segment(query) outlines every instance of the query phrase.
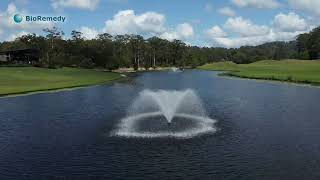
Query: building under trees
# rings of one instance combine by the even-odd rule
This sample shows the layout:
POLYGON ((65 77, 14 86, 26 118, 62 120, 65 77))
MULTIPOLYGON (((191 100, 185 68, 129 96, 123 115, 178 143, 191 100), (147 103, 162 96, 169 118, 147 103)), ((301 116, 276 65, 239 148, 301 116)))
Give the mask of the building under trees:
POLYGON ((4 51, 0 51, 0 62, 6 64, 35 64, 39 62, 40 56, 40 50, 31 48, 25 48, 27 49, 10 50, 4 51))

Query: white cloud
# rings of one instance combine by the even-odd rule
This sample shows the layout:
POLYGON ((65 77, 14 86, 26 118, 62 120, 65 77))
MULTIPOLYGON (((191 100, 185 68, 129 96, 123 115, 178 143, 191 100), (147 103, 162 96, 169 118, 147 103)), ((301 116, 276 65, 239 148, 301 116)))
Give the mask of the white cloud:
POLYGON ((194 30, 192 26, 188 23, 178 24, 175 28, 171 29, 167 28, 165 24, 165 15, 154 12, 146 12, 141 14, 137 14, 132 10, 124 10, 120 11, 113 16, 113 18, 106 21, 103 29, 97 30, 97 29, 84 26, 78 29, 83 35, 86 39, 92 39, 96 37, 100 33, 108 33, 112 35, 129 34, 137 34, 145 36, 145 37, 156 36, 169 40, 177 39, 182 40, 188 40, 194 36, 194 30))
POLYGON ((276 30, 281 31, 289 32, 302 31, 307 29, 308 27, 308 25, 306 21, 298 15, 293 12, 288 13, 290 14, 286 14, 280 13, 274 17, 273 24, 274 25, 276 30))
MULTIPOLYGON (((38 22, 40 21, 34 22, 27 22, 23 20, 23 21, 19 23, 15 23, 13 19, 13 17, 15 14, 19 14, 23 15, 24 14, 28 14, 26 11, 20 10, 16 7, 14 3, 9 3, 7 8, 5 11, 1 12, 0 13, 0 31, 4 32, 19 33, 19 31, 23 31, 25 32, 29 30, 35 31, 39 31, 45 28, 49 28, 53 27, 54 23, 50 22, 38 22)), ((5 38, 4 37, 0 37, 1 40, 5 38)))
POLYGON ((13 34, 9 35, 7 39, 5 40, 8 41, 12 41, 19 37, 23 36, 24 35, 30 34, 31 33, 24 31, 22 31, 16 34, 13 34))
POLYGON ((228 19, 224 25, 225 28, 231 31, 239 34, 244 37, 250 36, 254 36, 263 35, 267 33, 268 33, 269 29, 267 26, 261 25, 263 26, 253 24, 250 20, 246 19, 244 19, 241 17, 237 17, 233 18, 228 18, 228 19))
POLYGON ((81 27, 79 30, 82 34, 82 36, 86 39, 93 39, 97 37, 99 33, 96 29, 87 27, 85 26, 81 27))
POLYGON ((7 12, 8 14, 12 14, 18 11, 17 10, 17 9, 14 3, 9 3, 7 8, 7 12))
POLYGON ((289 41, 294 40, 296 36, 302 33, 305 33, 306 31, 286 32, 276 32, 272 30, 271 29, 269 33, 268 34, 259 36, 243 37, 232 37, 214 38, 212 41, 213 44, 220 46, 231 48, 231 47, 250 46, 255 46, 260 45, 267 42, 282 41, 289 41))
POLYGON ((143 34, 141 35, 152 34, 150 35, 158 34, 164 31, 165 31, 164 22, 165 24, 165 16, 161 14, 154 12, 147 12, 139 15, 137 14, 132 10, 125 10, 123 11, 119 11, 111 20, 107 20, 105 23, 104 31, 109 33, 113 35, 116 34, 143 34))
POLYGON ((219 46, 228 47, 228 48, 235 47, 245 46, 247 45, 254 46, 262 44, 267 42, 278 41, 286 41, 291 40, 296 37, 299 33, 298 32, 290 33, 285 32, 287 33, 282 32, 276 33, 271 30, 268 34, 264 35, 257 36, 243 37, 229 37, 213 38, 213 43, 219 46))
POLYGON ((185 40, 192 37, 194 33, 193 27, 187 23, 178 24, 175 29, 171 30, 165 26, 165 15, 154 12, 148 12, 140 14, 135 14, 134 10, 123 10, 115 14, 113 18, 105 22, 105 26, 102 31, 109 33, 113 35, 124 34, 138 34, 146 36, 158 36, 170 40, 176 39, 185 40))
POLYGON ((185 40, 194 36, 194 32, 193 28, 190 24, 186 23, 182 23, 184 24, 179 24, 176 28, 176 29, 172 31, 168 31, 161 34, 160 37, 166 39, 170 41, 175 39, 184 40, 185 40))
POLYGON ((295 39, 297 35, 310 31, 314 26, 309 25, 306 21, 298 15, 293 13, 284 14, 280 13, 275 16, 272 22, 270 27, 263 25, 257 25, 253 24, 250 20, 239 17, 235 18, 229 18, 226 22, 224 26, 227 29, 235 33, 229 36, 227 36, 226 32, 218 26, 214 26, 206 31, 206 35, 209 41, 212 45, 217 46, 221 46, 230 48, 233 47, 238 47, 248 45, 254 46, 262 44, 267 42, 280 41, 290 41, 295 39))
POLYGON ((177 27, 177 31, 180 36, 180 37, 184 38, 188 38, 193 36, 194 35, 194 31, 192 26, 191 25, 187 23, 182 23, 184 24, 179 24, 177 27))
POLYGON ((16 24, 18 24, 13 21, 13 16, 17 13, 19 13, 14 3, 10 3, 10 5, 9 3, 6 11, 1 13, 0 11, 0 28, 4 28, 4 27, 6 28, 14 26, 16 24))
POLYGON ((223 15, 228 16, 235 16, 236 14, 233 9, 232 9, 229 7, 224 7, 220 9, 219 8, 218 12, 223 15))
POLYGON ((226 37, 227 35, 227 33, 222 30, 219 26, 213 26, 213 27, 205 31, 207 37, 212 38, 226 37))
POLYGON ((288 0, 289 4, 295 8, 297 9, 304 10, 306 11, 320 16, 320 0, 288 0))
POLYGON ((38 22, 40 21, 32 22, 27 22, 23 20, 23 21, 19 23, 15 23, 13 19, 13 18, 15 14, 19 14, 23 15, 24 14, 28 14, 24 11, 22 11, 18 10, 14 3, 10 3, 8 6, 6 11, 2 13, 0 13, 0 27, 2 27, 12 29, 24 29, 22 30, 29 29, 40 29, 54 26, 52 22, 38 22))
POLYGON ((213 10, 213 5, 210 3, 206 3, 204 9, 206 12, 212 12, 213 10))
POLYGON ((276 8, 280 6, 280 3, 276 0, 232 0, 232 3, 239 7, 243 7, 260 8, 276 8))
POLYGON ((98 5, 100 1, 101 0, 51 0, 51 4, 54 9, 67 8, 77 8, 82 9, 95 10, 98 5))

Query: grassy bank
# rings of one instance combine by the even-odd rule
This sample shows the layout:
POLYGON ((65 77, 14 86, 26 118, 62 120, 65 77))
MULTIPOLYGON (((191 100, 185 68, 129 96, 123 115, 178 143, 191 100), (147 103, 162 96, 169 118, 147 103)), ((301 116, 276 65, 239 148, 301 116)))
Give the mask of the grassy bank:
POLYGON ((99 84, 105 83, 116 79, 121 78, 120 74, 116 73, 98 71, 94 70, 80 69, 70 68, 50 69, 30 67, 0 67, 0 96, 15 94, 19 94, 38 91, 52 90, 59 89, 77 87, 99 84))
POLYGON ((269 60, 264 60, 266 61, 261 61, 249 64, 237 64, 230 62, 220 62, 216 63, 208 64, 198 67, 198 69, 209 70, 223 71, 227 71, 224 75, 234 76, 244 78, 261 79, 270 80, 285 81, 289 82, 311 84, 316 85, 320 85, 320 61, 300 60, 283 60, 279 61, 269 60))

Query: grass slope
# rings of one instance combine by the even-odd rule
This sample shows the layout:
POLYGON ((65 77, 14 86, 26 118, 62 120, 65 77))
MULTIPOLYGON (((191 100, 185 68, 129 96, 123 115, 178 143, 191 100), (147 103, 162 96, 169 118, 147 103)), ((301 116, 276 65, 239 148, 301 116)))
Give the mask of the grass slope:
POLYGON ((225 75, 240 77, 244 78, 261 79, 271 80, 284 81, 299 83, 305 83, 309 84, 320 85, 320 61, 300 60, 283 60, 279 61, 269 60, 264 60, 266 61, 261 61, 249 64, 237 64, 230 62, 220 62, 216 63, 208 64, 198 67, 198 69, 209 70, 229 71, 225 75))
POLYGON ((115 73, 98 71, 94 70, 80 69, 71 68, 51 69, 40 68, 30 67, 0 67, 0 96, 3 95, 18 94, 22 93, 40 91, 67 88, 85 86, 104 83, 120 78, 120 74, 115 73))

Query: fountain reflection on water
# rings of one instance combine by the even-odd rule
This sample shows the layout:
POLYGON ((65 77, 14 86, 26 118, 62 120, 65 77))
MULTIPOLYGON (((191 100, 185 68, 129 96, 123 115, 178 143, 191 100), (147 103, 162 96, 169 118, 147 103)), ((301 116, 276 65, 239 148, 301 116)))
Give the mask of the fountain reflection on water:
POLYGON ((200 99, 194 91, 190 89, 180 91, 172 90, 159 90, 155 91, 149 90, 145 90, 140 93, 137 99, 135 99, 128 112, 128 117, 121 119, 117 130, 112 134, 117 136, 134 137, 170 137, 189 138, 200 134, 217 131, 214 126, 215 120, 211 119, 207 116, 200 99), (171 129, 169 125, 161 128, 163 121, 167 121, 168 125, 172 124, 173 120, 176 124, 171 129), (139 126, 144 123, 150 124, 149 128, 142 130, 139 126), (178 127, 186 125, 185 128, 178 127), (162 130, 155 131, 157 128, 162 130))

